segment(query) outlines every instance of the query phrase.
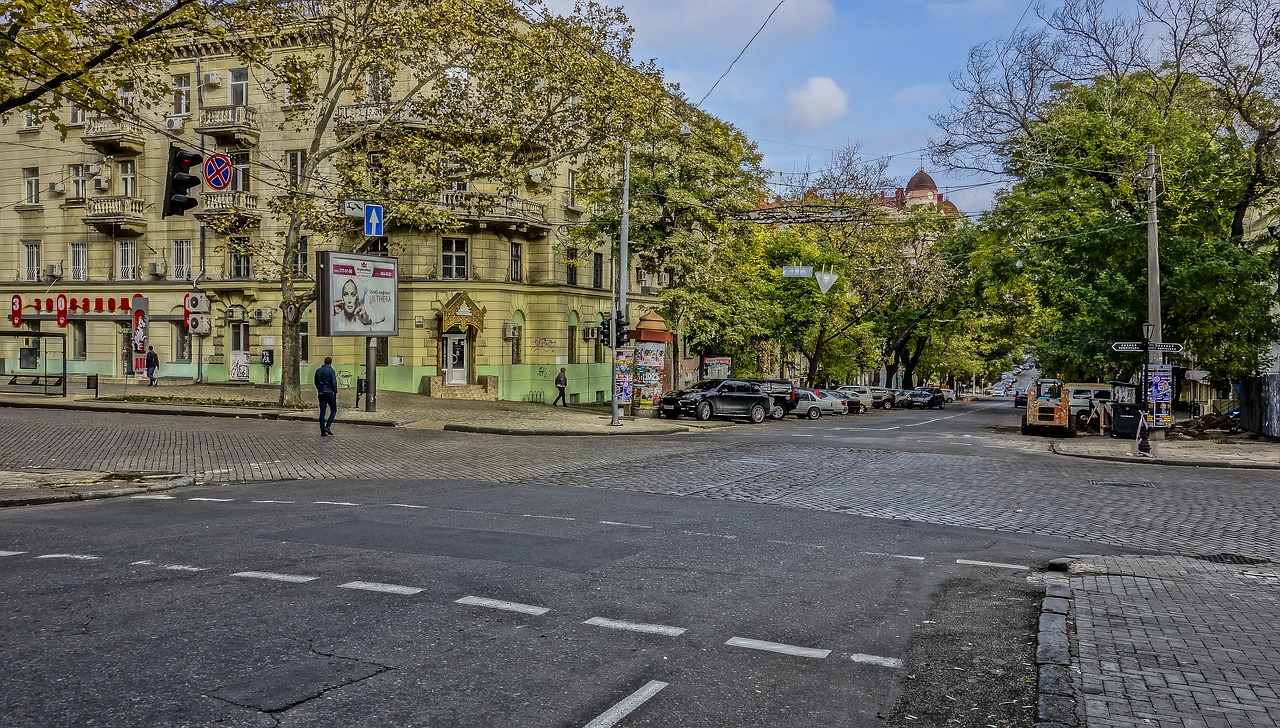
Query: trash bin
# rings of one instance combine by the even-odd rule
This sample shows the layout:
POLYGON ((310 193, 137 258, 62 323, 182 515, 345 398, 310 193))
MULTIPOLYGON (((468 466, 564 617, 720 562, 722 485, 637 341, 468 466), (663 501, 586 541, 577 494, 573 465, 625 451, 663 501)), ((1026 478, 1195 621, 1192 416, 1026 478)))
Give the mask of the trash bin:
POLYGON ((1111 406, 1113 413, 1111 431, 1113 437, 1121 436, 1136 437, 1140 419, 1142 415, 1142 409, 1138 404, 1112 402, 1111 406))

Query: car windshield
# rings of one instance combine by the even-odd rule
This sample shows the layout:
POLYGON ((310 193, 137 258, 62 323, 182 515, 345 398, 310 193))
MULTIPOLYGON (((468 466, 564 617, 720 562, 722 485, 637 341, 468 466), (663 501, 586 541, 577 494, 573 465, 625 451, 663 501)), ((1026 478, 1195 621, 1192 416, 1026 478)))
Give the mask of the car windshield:
POLYGON ((689 391, 707 391, 716 388, 723 380, 714 379, 716 380, 704 380, 696 383, 689 387, 689 391))

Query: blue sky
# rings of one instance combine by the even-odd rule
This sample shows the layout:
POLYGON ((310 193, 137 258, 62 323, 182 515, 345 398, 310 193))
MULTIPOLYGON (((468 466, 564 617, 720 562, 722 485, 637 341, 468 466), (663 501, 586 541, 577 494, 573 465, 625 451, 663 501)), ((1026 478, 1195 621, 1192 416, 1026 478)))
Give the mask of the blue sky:
MULTIPOLYGON (((1026 12, 1023 27, 1040 23, 1025 0, 900 0, 883 4, 845 0, 786 0, 746 53, 701 108, 738 126, 760 145, 769 169, 784 172, 823 168, 833 149, 860 142, 864 158, 894 155, 889 172, 903 183, 920 165, 920 150, 935 131, 928 117, 944 107, 951 91, 950 74, 963 68, 970 48, 985 41, 1006 39, 1026 12)), ((778 0, 612 0, 624 8, 636 30, 633 53, 637 59, 653 58, 693 101, 700 100, 774 8, 778 0)), ((967 214, 986 209, 996 186, 950 190, 985 180, 929 170, 945 194, 967 214)), ((571 0, 548 0, 553 9, 564 10, 571 0)))

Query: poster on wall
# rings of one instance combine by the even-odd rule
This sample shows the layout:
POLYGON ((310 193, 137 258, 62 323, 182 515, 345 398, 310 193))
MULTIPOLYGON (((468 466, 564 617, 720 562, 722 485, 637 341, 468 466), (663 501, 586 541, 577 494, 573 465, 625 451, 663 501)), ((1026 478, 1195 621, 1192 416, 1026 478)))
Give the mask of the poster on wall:
POLYGON ((614 369, 615 395, 619 404, 628 404, 632 403, 633 385, 633 372, 634 354, 630 347, 616 349, 614 369))
POLYGON ((134 372, 143 372, 146 368, 146 361, 148 334, 149 301, 145 296, 136 295, 132 298, 131 307, 131 338, 132 368, 134 372))
POLYGON ((665 363, 666 342, 637 342, 635 346, 635 372, 634 387, 636 400, 641 411, 652 411, 656 409, 658 401, 663 393, 662 383, 665 363))
POLYGON ((1172 405, 1173 385, 1173 365, 1162 364, 1160 365, 1147 365, 1148 369, 1147 380, 1149 384, 1148 399, 1151 408, 1150 414, 1153 427, 1164 428, 1171 427, 1173 423, 1172 405))
POLYGON ((732 361, 731 357, 705 357, 703 361, 702 374, 702 379, 721 379, 728 378, 730 375, 732 361))
POLYGON ((396 258, 361 255, 326 251, 317 254, 318 313, 317 328, 320 336, 344 336, 381 337, 398 335, 398 262, 396 258))

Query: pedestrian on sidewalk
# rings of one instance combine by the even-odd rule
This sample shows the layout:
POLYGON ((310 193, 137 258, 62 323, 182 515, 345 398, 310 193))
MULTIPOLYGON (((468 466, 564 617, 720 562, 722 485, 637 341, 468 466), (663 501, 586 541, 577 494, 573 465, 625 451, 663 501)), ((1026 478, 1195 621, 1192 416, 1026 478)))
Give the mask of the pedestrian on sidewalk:
POLYGON ((331 426, 337 411, 337 379, 335 370, 331 367, 332 357, 325 357, 323 365, 317 369, 314 375, 314 383, 318 392, 319 410, 319 424, 322 436, 333 436, 331 426))
POLYGON ((157 379, 155 375, 159 365, 159 359, 158 354, 154 351, 154 347, 150 346, 145 358, 146 374, 149 380, 148 386, 152 387, 156 386, 157 379))
POLYGON ((567 378, 566 369, 562 366, 555 380, 555 385, 558 391, 557 399, 553 403, 553 407, 558 403, 563 403, 563 406, 567 407, 566 391, 567 383, 567 378))

